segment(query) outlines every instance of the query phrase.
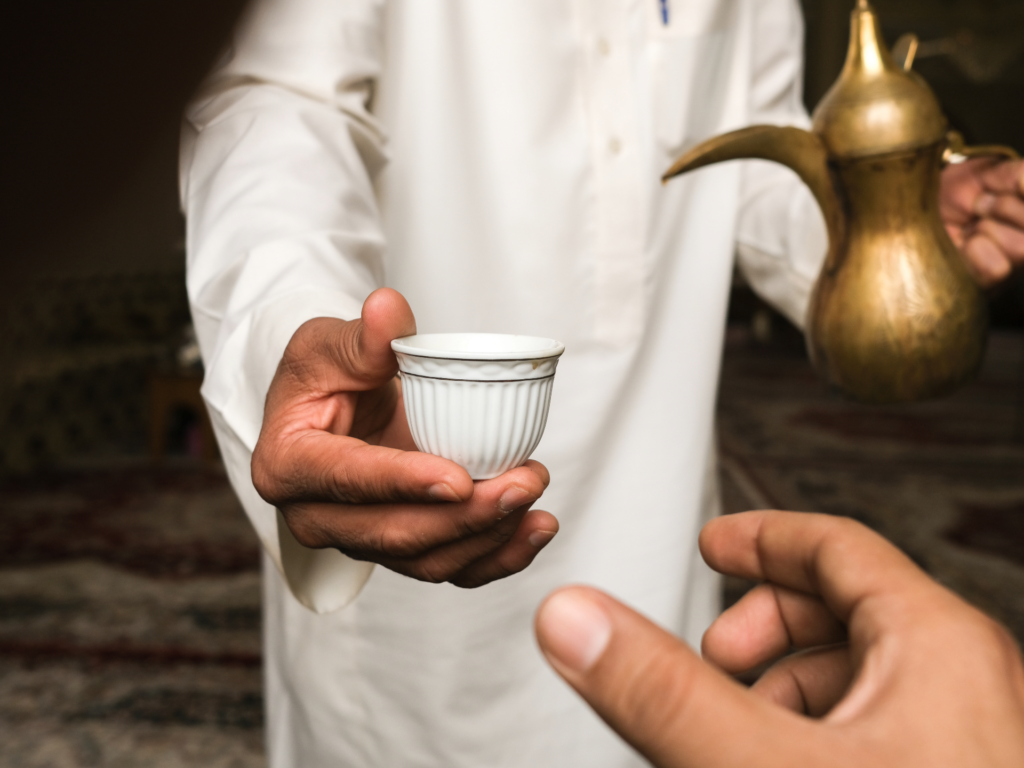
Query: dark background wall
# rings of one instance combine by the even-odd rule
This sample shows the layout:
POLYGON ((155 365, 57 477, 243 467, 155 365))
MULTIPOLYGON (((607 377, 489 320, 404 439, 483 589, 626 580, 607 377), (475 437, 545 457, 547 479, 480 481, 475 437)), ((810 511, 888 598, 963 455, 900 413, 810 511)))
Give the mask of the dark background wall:
MULTIPOLYGON (((122 0, 41 0, 0 5, 0 54, 3 58, 4 151, 2 155, 3 222, 0 264, 0 477, 44 466, 64 457, 143 453, 148 430, 154 435, 153 381, 173 366, 188 318, 183 279, 183 226, 176 193, 177 137, 183 106, 215 59, 243 2, 239 0, 192 0, 129 2, 122 0)), ((183 437, 202 414, 174 411, 170 431, 183 437)))
MULTIPOLYGON (((952 123, 976 143, 1000 142, 1024 148, 1024 0, 873 0, 890 46, 904 32, 915 32, 923 43, 914 67, 934 87, 952 123)), ((845 57, 852 0, 801 0, 807 22, 805 100, 812 108, 837 76, 845 57)))
POLYGON ((147 3, 127 0, 40 0, 2 4, 1 16, 6 150, 2 159, 4 235, 0 280, 10 289, 24 277, 73 270, 135 268, 155 262, 180 262, 181 218, 178 213, 176 183, 177 134, 183 105, 215 59, 243 0, 152 0, 147 3))
MULTIPOLYGON (((179 263, 182 225, 177 205, 176 174, 177 132, 183 105, 217 55, 244 0, 155 0, 144 3, 119 0, 41 1, 3 4, 0 17, 3 40, 6 151, 3 156, 5 232, 0 280, 9 287, 21 276, 94 268, 132 268, 151 263, 179 263)), ((905 31, 917 31, 925 45, 916 67, 936 89, 952 121, 974 142, 1000 142, 1024 147, 1024 0, 875 0, 890 42, 905 31)), ((836 76, 845 54, 851 0, 801 0, 807 20, 806 100, 812 108, 836 76)))

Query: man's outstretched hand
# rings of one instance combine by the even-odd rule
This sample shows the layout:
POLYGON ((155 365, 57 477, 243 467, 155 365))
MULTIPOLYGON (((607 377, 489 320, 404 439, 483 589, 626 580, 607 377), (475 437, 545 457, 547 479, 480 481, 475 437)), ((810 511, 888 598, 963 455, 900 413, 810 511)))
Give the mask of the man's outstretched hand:
POLYGON ((353 558, 372 561, 415 579, 477 587, 523 570, 558 531, 558 523, 550 513, 530 509, 549 483, 547 470, 535 460, 493 479, 474 483, 464 469, 446 459, 416 451, 406 419, 391 340, 416 333, 414 316, 403 296, 390 289, 380 289, 366 299, 360 320, 313 319, 300 327, 289 342, 268 392, 263 424, 252 462, 253 484, 263 498, 280 509, 290 530, 302 545, 314 548, 334 547, 353 558))
POLYGON ((962 253, 969 268, 981 286, 990 287, 1008 277, 1013 269, 1024 265, 1024 161, 1010 161, 993 158, 978 158, 948 167, 943 171, 940 196, 940 211, 950 236, 962 253))
POLYGON ((931 580, 893 546, 858 523, 828 516, 779 512, 751 512, 717 519, 706 526, 700 540, 703 556, 718 571, 764 581, 714 622, 703 639, 704 662, 684 644, 612 598, 591 588, 571 587, 553 593, 537 611, 536 628, 540 647, 553 666, 615 730, 660 768, 875 766, 882 768, 951 768, 965 766, 1024 766, 1024 672, 1020 652, 1006 630, 931 580), (748 690, 728 676, 780 657, 792 648, 804 649, 777 662, 748 690))

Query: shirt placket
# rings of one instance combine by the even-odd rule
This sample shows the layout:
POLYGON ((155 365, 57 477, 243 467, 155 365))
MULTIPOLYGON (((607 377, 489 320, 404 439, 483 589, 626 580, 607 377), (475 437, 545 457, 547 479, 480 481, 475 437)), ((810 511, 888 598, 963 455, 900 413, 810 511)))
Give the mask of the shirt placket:
POLYGON ((594 281, 595 293, 595 335, 601 342, 622 345, 638 338, 644 326, 644 254, 641 187, 641 149, 632 72, 630 4, 624 0, 580 0, 586 38, 584 86, 587 91, 591 153, 596 195, 596 237, 594 281))

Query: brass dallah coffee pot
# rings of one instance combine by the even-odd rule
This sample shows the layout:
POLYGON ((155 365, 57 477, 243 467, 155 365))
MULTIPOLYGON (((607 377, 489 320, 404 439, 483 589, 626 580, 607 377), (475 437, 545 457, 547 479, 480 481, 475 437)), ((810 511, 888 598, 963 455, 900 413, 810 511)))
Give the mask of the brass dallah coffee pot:
POLYGON ((983 296, 946 232, 938 210, 939 173, 944 164, 984 153, 1017 157, 1012 149, 1001 147, 964 147, 960 135, 951 131, 933 93, 917 74, 909 71, 913 51, 899 67, 881 39, 877 15, 866 0, 860 0, 853 12, 848 56, 841 75, 814 111, 812 133, 791 127, 755 126, 713 138, 688 151, 665 173, 663 180, 713 163, 740 158, 759 158, 779 162, 793 169, 810 188, 825 215, 830 247, 811 296, 806 325, 808 349, 815 367, 826 380, 853 399, 871 404, 917 401, 950 392, 973 376, 980 364, 986 339, 987 315, 983 296))

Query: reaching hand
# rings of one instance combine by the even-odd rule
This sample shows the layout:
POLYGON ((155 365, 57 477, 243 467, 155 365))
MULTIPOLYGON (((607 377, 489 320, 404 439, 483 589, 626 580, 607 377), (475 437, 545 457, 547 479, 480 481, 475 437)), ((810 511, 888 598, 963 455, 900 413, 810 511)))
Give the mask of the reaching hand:
POLYGON ((253 483, 262 497, 280 509, 290 530, 302 545, 314 548, 334 547, 353 558, 372 561, 413 578, 433 582, 448 581, 463 587, 479 586, 523 570, 556 533, 559 525, 550 513, 530 509, 549 483, 548 471, 535 460, 491 480, 474 483, 464 469, 445 459, 416 451, 406 420, 391 339, 415 333, 415 319, 405 299, 394 290, 380 289, 367 298, 359 321, 316 318, 298 328, 289 343, 268 392, 262 429, 252 460, 253 483))
POLYGON ((946 167, 942 175, 940 198, 940 211, 952 240, 961 251, 971 271, 982 286, 988 287, 1006 278, 1014 268, 1024 264, 1024 161, 1009 161, 990 158, 979 158, 946 167))
POLYGON ((701 552, 715 570, 764 581, 711 625, 702 642, 706 663, 679 641, 605 594, 576 586, 553 593, 537 612, 536 627, 539 645, 553 666, 614 729, 657 766, 669 768, 864 766, 902 768, 1024 765, 1024 668, 1018 648, 1006 630, 931 580, 893 546, 858 523, 828 516, 779 512, 752 512, 720 518, 708 524, 701 535, 701 552), (792 647, 805 649, 776 663, 748 690, 727 676, 782 656, 792 647))

